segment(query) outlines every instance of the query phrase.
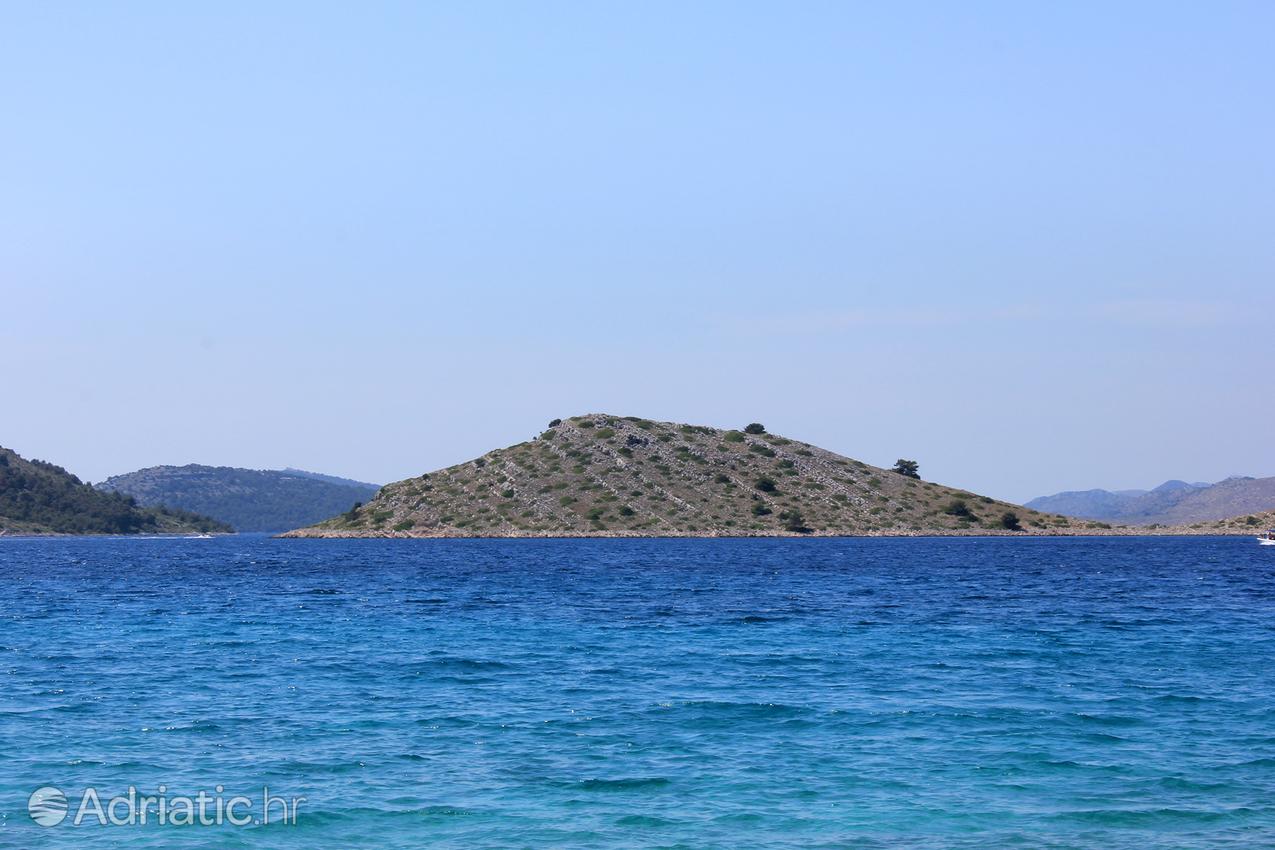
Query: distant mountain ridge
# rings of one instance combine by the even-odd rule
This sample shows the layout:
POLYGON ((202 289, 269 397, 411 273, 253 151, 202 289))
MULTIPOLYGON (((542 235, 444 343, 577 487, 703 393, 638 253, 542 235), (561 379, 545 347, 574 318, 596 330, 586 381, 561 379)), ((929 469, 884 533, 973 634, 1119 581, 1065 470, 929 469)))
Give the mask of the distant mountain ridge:
POLYGON ((11 450, 0 447, 0 532, 22 534, 109 534, 227 532, 231 530, 228 525, 209 518, 159 505, 140 507, 127 495, 102 492, 85 483, 59 466, 41 460, 26 460, 11 450))
POLYGON ((372 499, 379 488, 375 485, 298 470, 258 470, 190 464, 183 466, 157 466, 111 477, 97 485, 100 490, 127 494, 143 505, 163 504, 206 514, 245 532, 280 531, 312 523, 350 509, 355 503, 372 499))
POLYGON ((309 478, 334 484, 352 487, 376 490, 382 485, 335 476, 298 469, 290 467, 285 467, 282 472, 293 475, 309 478))
POLYGON ((1025 506, 1041 511, 1089 519, 1133 525, 1179 525, 1218 520, 1275 509, 1275 477, 1259 478, 1237 476, 1212 484, 1170 480, 1149 491, 1110 491, 1099 489, 1083 491, 1069 491, 1030 500, 1025 506))
POLYGON ((808 444, 769 433, 758 423, 736 430, 592 413, 554 421, 535 438, 456 465, 382 487, 376 498, 359 509, 340 512, 320 524, 288 533, 298 537, 635 536, 777 536, 811 534, 1054 533, 1086 527, 1084 523, 1027 510, 1022 507, 863 463, 808 444))

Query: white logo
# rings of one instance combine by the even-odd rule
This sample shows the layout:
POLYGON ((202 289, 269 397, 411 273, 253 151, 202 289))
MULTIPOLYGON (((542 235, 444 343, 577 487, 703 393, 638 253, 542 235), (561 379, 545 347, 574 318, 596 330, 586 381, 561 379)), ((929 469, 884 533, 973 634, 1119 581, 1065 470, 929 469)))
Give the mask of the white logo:
POLYGON ((37 824, 43 827, 51 827, 56 826, 64 820, 68 813, 68 801, 64 793, 56 787, 46 786, 38 789, 29 796, 28 810, 31 817, 37 824))
POLYGON ((260 814, 253 814, 254 799, 244 796, 224 797, 225 786, 215 785, 215 795, 201 789, 195 795, 169 796, 167 785, 160 784, 155 795, 140 794, 135 786, 130 785, 124 795, 103 796, 93 787, 86 788, 78 797, 78 805, 59 788, 51 786, 40 787, 28 799, 28 811, 33 821, 41 827, 54 827, 68 819, 75 828, 87 823, 103 826, 162 825, 187 826, 213 826, 227 823, 233 826, 268 825, 273 823, 296 824, 300 804, 307 801, 305 797, 284 797, 271 794, 268 787, 262 787, 260 814))

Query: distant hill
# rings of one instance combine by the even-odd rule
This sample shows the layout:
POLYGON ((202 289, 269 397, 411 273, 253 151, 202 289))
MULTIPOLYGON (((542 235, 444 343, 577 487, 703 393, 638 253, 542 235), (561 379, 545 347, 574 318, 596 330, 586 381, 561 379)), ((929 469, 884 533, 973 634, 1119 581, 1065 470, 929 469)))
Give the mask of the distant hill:
POLYGON ((1275 509, 1275 478, 1232 477, 1215 484, 1198 483, 1170 480, 1150 491, 1127 491, 1113 492, 1104 490, 1072 491, 1034 499, 1026 503, 1029 508, 1076 517, 1135 525, 1187 525, 1200 522, 1213 521, 1275 509))
POLYGON ((228 532, 231 527, 206 517, 161 506, 139 507, 134 500, 124 495, 98 491, 60 467, 40 460, 27 461, 11 450, 0 447, 0 532, 21 534, 104 534, 228 532))
POLYGON ((340 485, 373 490, 379 489, 380 485, 361 481, 286 467, 283 471, 284 473, 340 485))
POLYGON ((376 485, 353 482, 308 472, 245 469, 196 465, 158 466, 112 477, 96 486, 103 491, 127 494, 143 505, 165 504, 211 516, 241 531, 280 531, 312 523, 349 509, 357 502, 370 500, 378 489, 376 485))
POLYGON ((556 421, 536 438, 455 466, 384 486, 376 498, 359 510, 343 512, 318 525, 292 532, 290 536, 485 536, 760 535, 904 533, 979 531, 1006 532, 1004 517, 1010 512, 1028 530, 1062 530, 1086 525, 882 469, 782 436, 594 413, 556 421))
POLYGON ((1039 511, 1089 519, 1106 520, 1118 515, 1139 496, 1144 495, 1148 491, 1134 491, 1114 492, 1101 489, 1094 489, 1083 491, 1066 491, 1049 496, 1039 497, 1026 502, 1025 506, 1039 511))

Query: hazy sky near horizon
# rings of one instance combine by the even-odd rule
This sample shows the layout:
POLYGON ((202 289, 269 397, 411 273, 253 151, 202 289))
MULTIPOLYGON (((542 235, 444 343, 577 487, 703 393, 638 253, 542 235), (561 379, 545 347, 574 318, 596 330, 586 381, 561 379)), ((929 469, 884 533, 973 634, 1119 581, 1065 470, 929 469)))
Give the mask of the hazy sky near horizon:
POLYGON ((1274 3, 1042 3, 86 3, 48 2, 0 6, 0 364, 0 443, 93 480, 161 462, 304 468, 385 483, 532 437, 553 417, 600 411, 723 426, 753 422, 878 465, 916 457, 926 478, 1018 501, 1056 490, 1275 474, 1275 237, 1274 3))

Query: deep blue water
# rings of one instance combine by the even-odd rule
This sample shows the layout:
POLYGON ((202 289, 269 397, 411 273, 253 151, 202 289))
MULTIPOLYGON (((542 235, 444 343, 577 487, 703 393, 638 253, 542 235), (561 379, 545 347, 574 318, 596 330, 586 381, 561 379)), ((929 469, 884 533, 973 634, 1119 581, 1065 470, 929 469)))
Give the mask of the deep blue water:
POLYGON ((453 848, 1246 848, 1275 846, 1275 551, 1236 538, 467 541, 290 541, 250 537, 209 540, 0 540, 0 847, 453 848), (28 795, 42 785, 64 789, 73 813, 87 787, 106 799, 133 786, 150 795, 162 784, 172 796, 223 787, 225 796, 271 794, 304 798, 295 825, 244 826, 37 826, 27 814, 28 795))

